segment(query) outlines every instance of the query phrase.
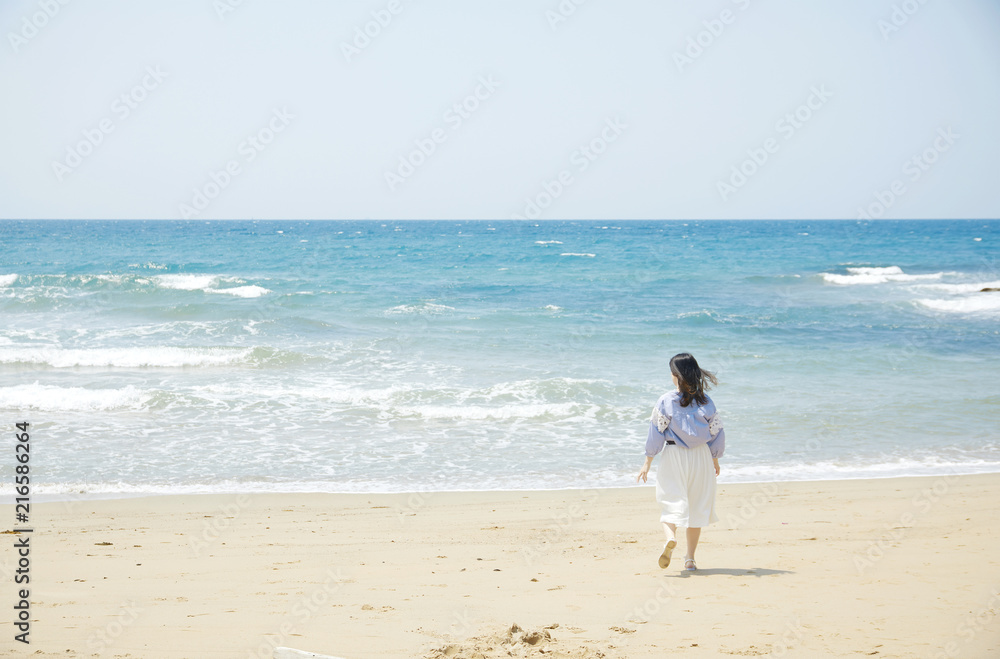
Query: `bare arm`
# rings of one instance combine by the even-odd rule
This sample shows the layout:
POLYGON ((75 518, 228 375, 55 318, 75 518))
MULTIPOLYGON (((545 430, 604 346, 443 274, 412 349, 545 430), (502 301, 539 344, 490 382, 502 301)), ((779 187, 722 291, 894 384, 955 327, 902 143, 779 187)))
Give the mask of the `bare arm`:
POLYGON ((642 479, 642 482, 646 482, 649 469, 650 469, 654 456, 646 456, 644 464, 641 469, 637 478, 637 482, 642 479))

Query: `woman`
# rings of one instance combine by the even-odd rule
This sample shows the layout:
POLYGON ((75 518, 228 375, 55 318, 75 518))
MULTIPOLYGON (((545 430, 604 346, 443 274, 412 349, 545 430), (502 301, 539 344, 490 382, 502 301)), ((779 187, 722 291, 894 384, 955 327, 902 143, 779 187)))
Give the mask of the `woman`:
POLYGON ((686 527, 687 549, 685 559, 685 570, 697 570, 694 558, 702 527, 718 520, 714 508, 716 481, 719 471, 719 459, 724 453, 725 435, 715 403, 704 393, 710 384, 718 384, 713 373, 702 370, 693 356, 687 353, 680 353, 671 359, 669 365, 676 390, 662 395, 653 408, 646 445, 646 459, 637 479, 645 482, 654 457, 663 450, 656 478, 656 497, 661 509, 660 519, 668 539, 659 558, 659 567, 666 568, 670 563, 672 551, 676 545, 676 530, 678 526, 686 527))

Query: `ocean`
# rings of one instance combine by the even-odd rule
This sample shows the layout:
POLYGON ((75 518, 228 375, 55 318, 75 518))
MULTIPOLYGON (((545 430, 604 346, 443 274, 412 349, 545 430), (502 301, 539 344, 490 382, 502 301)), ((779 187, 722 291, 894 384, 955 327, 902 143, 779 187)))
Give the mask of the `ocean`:
POLYGON ((13 495, 15 422, 30 422, 32 491, 52 497, 215 492, 389 492, 617 487, 632 485, 642 462, 650 408, 671 385, 668 362, 675 352, 690 352, 720 379, 711 394, 723 416, 727 438, 720 483, 1000 472, 1000 292, 978 292, 1000 284, 1000 221, 964 221, 210 221, 0 221, 0 425, 8 435, 0 493, 13 495))

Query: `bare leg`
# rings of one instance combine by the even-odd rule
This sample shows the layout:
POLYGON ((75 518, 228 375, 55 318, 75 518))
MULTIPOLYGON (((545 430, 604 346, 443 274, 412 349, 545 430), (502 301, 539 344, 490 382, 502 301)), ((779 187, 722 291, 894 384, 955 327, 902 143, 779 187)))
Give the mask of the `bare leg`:
POLYGON ((672 523, 663 522, 663 525, 667 540, 675 539, 676 533, 676 525, 672 523))
POLYGON ((693 558, 700 538, 701 528, 688 528, 686 531, 687 549, 686 558, 693 558))

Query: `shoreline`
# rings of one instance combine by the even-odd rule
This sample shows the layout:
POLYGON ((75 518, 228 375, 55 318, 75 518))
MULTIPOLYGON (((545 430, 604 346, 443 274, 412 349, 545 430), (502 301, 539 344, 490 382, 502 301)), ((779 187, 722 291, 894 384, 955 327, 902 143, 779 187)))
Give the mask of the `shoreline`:
MULTIPOLYGON (((405 490, 392 491, 318 490, 232 490, 173 492, 159 492, 153 491, 137 492, 55 493, 32 493, 32 500, 36 503, 61 503, 69 501, 97 501, 145 498, 199 496, 276 495, 362 495, 383 496, 421 494, 502 493, 536 493, 590 490, 625 490, 654 486, 654 472, 650 471, 651 482, 644 484, 588 486, 573 486, 558 488, 496 489, 405 490)), ((724 487, 751 485, 795 483, 829 483, 863 481, 878 481, 900 479, 928 479, 946 477, 1000 475, 1000 469, 993 471, 959 471, 936 474, 923 474, 775 480, 719 481, 717 486, 724 487)), ((0 505, 15 496, 13 489, 9 492, 0 490, 0 505)))
MULTIPOLYGON (((932 657, 956 647, 951 656, 986 656, 1000 647, 1000 558, 994 550, 1000 539, 1000 474, 720 485, 717 500, 718 523, 705 529, 697 553, 699 571, 683 572, 683 539, 666 571, 655 565, 663 542, 652 486, 584 490, 314 494, 195 494, 33 504, 31 609, 33 657, 270 658, 273 647, 284 646, 351 659, 366 657, 496 658, 508 652, 583 659, 663 656, 666 649, 692 657, 739 655, 932 657), (537 646, 512 643, 529 635, 537 646)), ((13 566, 13 535, 0 553, 0 568, 13 566)), ((23 650, 4 639, 0 657, 23 656, 23 650)), ((0 619, 0 632, 10 640, 14 626, 0 619)), ((13 504, 2 504, 0 513, 13 520, 13 504)))

